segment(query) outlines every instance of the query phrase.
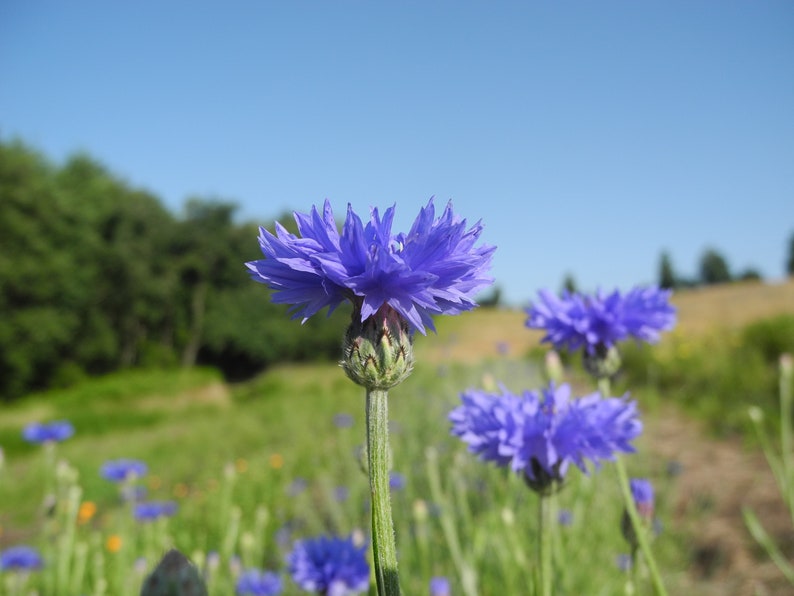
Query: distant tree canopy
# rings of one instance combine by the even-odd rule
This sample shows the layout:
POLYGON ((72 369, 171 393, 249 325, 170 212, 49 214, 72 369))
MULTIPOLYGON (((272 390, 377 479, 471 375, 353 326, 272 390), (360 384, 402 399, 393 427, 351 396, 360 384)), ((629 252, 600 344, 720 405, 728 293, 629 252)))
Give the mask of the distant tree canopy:
POLYGON ((709 285, 730 282, 732 278, 727 262, 720 253, 713 249, 707 249, 701 257, 699 270, 700 272, 700 281, 704 284, 709 285))
POLYGON ((789 241, 787 260, 786 265, 786 271, 789 276, 794 276, 794 232, 792 232, 789 241))
POLYGON ((678 286, 677 277, 676 277, 669 254, 666 251, 661 254, 659 268, 659 287, 665 289, 672 289, 678 286))
POLYGON ((579 290, 574 277, 571 273, 566 273, 563 279, 562 286, 562 290, 574 295, 579 290))
POLYGON ((249 279, 243 262, 260 258, 255 223, 234 223, 235 204, 222 200, 192 197, 179 218, 172 215, 155 195, 129 186, 87 155, 75 155, 59 168, 20 142, 0 142, 0 337, 0 398, 9 399, 35 389, 68 384, 81 377, 133 366, 163 366, 203 364, 218 366, 231 378, 247 377, 278 361, 335 358, 350 312, 327 318, 317 315, 304 325, 289 319, 284 306, 271 303, 269 289, 249 279))

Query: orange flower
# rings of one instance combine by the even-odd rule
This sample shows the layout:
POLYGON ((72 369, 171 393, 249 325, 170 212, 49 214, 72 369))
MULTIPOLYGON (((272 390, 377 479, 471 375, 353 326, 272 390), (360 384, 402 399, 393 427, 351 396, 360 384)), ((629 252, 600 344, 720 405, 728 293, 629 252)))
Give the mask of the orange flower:
POLYGON ((122 546, 122 540, 120 536, 114 534, 114 535, 109 536, 106 542, 106 548, 109 552, 114 553, 118 552, 122 546))
POLYGON ((89 501, 85 501, 80 504, 77 516, 77 520, 79 524, 84 524, 91 520, 95 514, 97 510, 96 503, 89 501))
POLYGON ((270 466, 274 469, 280 469, 283 465, 284 461, 282 455, 278 453, 275 453, 270 456, 269 460, 270 466))
POLYGON ((173 489, 173 495, 178 498, 184 498, 188 495, 189 491, 188 486, 184 483, 177 483, 173 489))

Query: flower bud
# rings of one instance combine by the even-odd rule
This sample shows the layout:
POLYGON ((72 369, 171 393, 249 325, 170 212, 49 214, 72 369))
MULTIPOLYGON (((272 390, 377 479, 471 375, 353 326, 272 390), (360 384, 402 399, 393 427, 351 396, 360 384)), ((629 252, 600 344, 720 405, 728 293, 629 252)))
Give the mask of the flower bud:
POLYGON ((622 362, 621 358, 616 346, 611 346, 608 348, 602 344, 598 344, 593 352, 585 351, 583 357, 583 364, 586 371, 596 379, 601 379, 610 378, 618 372, 621 366, 622 362))
POLYGON ((353 318, 346 334, 343 346, 344 357, 340 364, 350 379, 369 390, 387 390, 403 381, 410 373, 413 367, 412 336, 409 330, 408 322, 396 311, 385 303, 376 313, 362 322, 360 318, 360 306, 354 309, 353 318))
POLYGON ((198 571, 184 555, 177 550, 173 549, 166 554, 152 573, 146 580, 141 590, 141 596, 208 596, 207 588, 198 571))

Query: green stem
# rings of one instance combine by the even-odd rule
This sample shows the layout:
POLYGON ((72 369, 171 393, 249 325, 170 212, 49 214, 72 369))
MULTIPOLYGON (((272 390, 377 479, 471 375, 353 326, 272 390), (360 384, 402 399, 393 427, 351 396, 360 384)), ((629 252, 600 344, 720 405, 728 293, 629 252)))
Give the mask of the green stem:
MULTIPOLYGON (((621 457, 616 456, 615 465, 617 471, 619 484, 626 508, 641 552, 648 566, 656 593, 660 596, 666 596, 667 594, 650 547, 647 534, 637 511, 631 491, 628 476, 621 457)), ((598 380, 598 390, 604 398, 609 397, 611 391, 610 380, 607 376, 598 380)))
POLYGON ((396 545, 392 519, 389 480, 388 394, 387 390, 367 389, 366 410, 368 464, 371 495, 372 527, 372 546, 378 596, 399 596, 400 590, 397 569, 396 545))
POLYGON ((539 499, 539 530, 540 534, 539 557, 539 563, 541 591, 542 596, 551 596, 552 592, 552 534, 554 530, 553 510, 552 495, 543 496, 541 495, 539 499))
POLYGON ((650 572, 652 581, 656 592, 659 596, 666 596, 667 593, 663 583, 650 547, 646 531, 638 514, 631 492, 628 477, 622 459, 616 456, 615 466, 618 474, 618 478, 626 509, 629 515, 641 551, 650 572))

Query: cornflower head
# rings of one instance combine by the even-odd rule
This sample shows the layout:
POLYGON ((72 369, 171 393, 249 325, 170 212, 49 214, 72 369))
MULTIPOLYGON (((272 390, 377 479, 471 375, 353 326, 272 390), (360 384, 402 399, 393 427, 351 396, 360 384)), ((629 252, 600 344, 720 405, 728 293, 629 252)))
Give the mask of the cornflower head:
POLYGON ((369 567, 366 556, 366 544, 358 548, 352 538, 330 537, 319 537, 296 542, 293 549, 287 556, 288 569, 293 580, 302 590, 328 596, 351 596, 369 590, 369 567))
POLYGON ((44 424, 36 422, 27 425, 23 430, 23 438, 30 443, 51 443, 60 442, 70 437, 74 434, 74 428, 68 421, 62 420, 44 424))
POLYGON ((240 595, 265 596, 275 596, 281 593, 282 589, 282 579, 276 574, 271 572, 254 569, 250 569, 243 572, 238 579, 236 585, 235 594, 240 595))
POLYGON ((146 474, 148 470, 147 465, 143 462, 137 460, 127 459, 119 459, 105 462, 100 469, 100 473, 103 478, 112 482, 119 483, 125 482, 140 478, 146 474))
POLYGON ((440 314, 454 315, 475 308, 474 295, 493 282, 487 274, 495 247, 487 246, 474 247, 483 229, 479 222, 467 230, 466 221, 455 216, 450 203, 437 219, 432 198, 420 212, 408 233, 392 233, 395 207, 390 207, 381 215, 377 208, 371 209, 370 219, 365 225, 350 205, 340 234, 329 201, 324 202, 322 213, 314 206, 309 214, 294 213, 299 235, 293 235, 277 222, 275 235, 261 227, 259 239, 264 259, 246 263, 252 278, 273 289, 273 302, 290 304, 293 317, 305 320, 325 307, 331 312, 346 299, 353 303, 353 318, 345 340, 343 367, 352 380, 368 388, 386 389, 402 381, 410 372, 413 361, 411 342, 414 330, 426 335, 426 328, 434 329, 432 316, 440 314))
POLYGON ((501 394, 494 395, 478 390, 469 390, 461 395, 462 403, 448 415, 452 425, 451 433, 467 443, 469 450, 483 459, 521 474, 529 487, 543 495, 553 492, 562 484, 569 465, 573 463, 587 474, 587 460, 598 466, 601 460, 613 460, 617 452, 634 452, 631 441, 641 433, 642 428, 635 403, 625 398, 603 398, 598 392, 575 399, 570 399, 570 388, 566 383, 557 387, 553 382, 541 391, 526 391, 520 395, 514 395, 503 387, 501 394))
POLYGON ((0 571, 28 571, 38 569, 42 566, 43 562, 42 557, 36 549, 23 545, 8 548, 0 552, 0 571))
POLYGON ((137 521, 144 522, 153 521, 159 518, 173 516, 177 510, 177 506, 175 502, 171 501, 148 501, 135 504, 133 511, 133 515, 137 521))
POLYGON ((654 287, 644 288, 637 287, 622 296, 618 289, 609 294, 599 291, 595 295, 587 296, 566 291, 559 297, 546 289, 539 292, 539 301, 527 309, 526 327, 545 330, 546 334, 541 341, 550 343, 557 349, 566 349, 573 351, 583 348, 585 366, 590 373, 599 378, 611 376, 620 367, 620 358, 615 344, 631 337, 649 343, 657 343, 662 331, 671 330, 676 321, 676 309, 668 303, 672 292, 654 287))

